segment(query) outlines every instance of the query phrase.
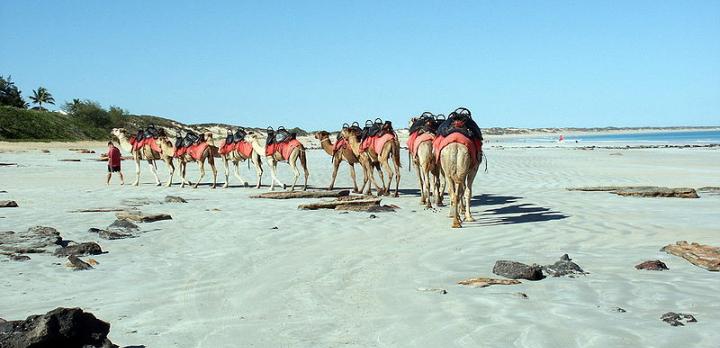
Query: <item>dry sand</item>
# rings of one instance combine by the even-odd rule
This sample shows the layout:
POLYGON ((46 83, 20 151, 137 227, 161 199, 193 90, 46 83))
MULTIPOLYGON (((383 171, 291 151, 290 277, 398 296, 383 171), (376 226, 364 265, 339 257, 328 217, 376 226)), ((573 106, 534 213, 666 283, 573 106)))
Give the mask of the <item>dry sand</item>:
MULTIPOLYGON (((31 255, 30 262, 0 261, 0 318, 19 319, 61 306, 78 306, 111 323, 110 339, 117 344, 156 347, 335 347, 456 346, 519 347, 716 347, 720 339, 720 276, 658 250, 663 246, 681 239, 720 246, 720 196, 703 195, 700 199, 630 198, 599 192, 568 192, 567 187, 607 185, 720 186, 720 149, 603 150, 488 148, 489 173, 477 175, 473 211, 478 221, 451 230, 446 208, 425 211, 418 203, 416 174, 408 171, 407 154, 403 152, 402 196, 382 200, 402 207, 396 213, 348 213, 296 210, 297 205, 313 200, 268 200, 248 199, 259 190, 240 187, 231 176, 231 189, 155 187, 145 164, 140 187, 104 186, 105 163, 92 161, 98 154, 75 154, 62 148, 78 146, 63 144, 44 154, 37 150, 0 153, 0 162, 19 162, 19 167, 0 167, 0 198, 16 200, 21 207, 0 209, 0 230, 23 230, 35 225, 54 226, 67 240, 96 241, 109 253, 92 257, 100 263, 91 271, 72 271, 64 267, 65 260, 48 255, 31 255), (462 279, 490 276, 495 260, 509 259, 527 263, 551 264, 566 252, 590 274, 576 278, 551 278, 517 285, 471 288, 455 284, 462 279), (113 213, 70 213, 76 209, 125 206, 137 198, 154 202, 139 208, 146 213, 170 213, 174 220, 143 224, 140 238, 108 241, 87 232, 89 227, 105 227, 115 219, 113 213), (658 319, 668 311, 694 314, 699 323, 673 328, 658 319), (661 259, 671 270, 662 272, 638 271, 632 266, 649 259, 661 259), (188 198, 188 204, 160 204, 166 194, 188 198), (80 158, 82 162, 59 162, 64 158, 80 158), (447 289, 447 294, 419 289, 447 289)), ((323 151, 309 151, 310 184, 325 188, 331 171, 329 157, 323 151)), ((338 187, 350 186, 345 165, 338 175, 338 187)), ((123 162, 127 182, 133 179, 131 162, 123 162)), ((286 183, 290 176, 287 165, 280 164, 279 172, 286 183)), ((253 175, 243 163, 242 175, 252 182, 253 175)), ((189 178, 197 177, 195 166, 190 166, 189 178)), ((162 181, 166 176, 163 163, 159 165, 162 181)))

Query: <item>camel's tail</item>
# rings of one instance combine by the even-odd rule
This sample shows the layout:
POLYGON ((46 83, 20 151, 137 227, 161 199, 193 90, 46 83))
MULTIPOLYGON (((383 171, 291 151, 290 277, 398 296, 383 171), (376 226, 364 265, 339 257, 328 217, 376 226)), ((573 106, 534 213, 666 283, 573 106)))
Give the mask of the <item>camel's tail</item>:
POLYGON ((409 163, 408 167, 408 171, 411 172, 412 164, 411 166, 412 162, 412 159, 409 147, 408 149, 408 163, 409 163))
POLYGON ((397 146, 394 147, 393 152, 393 158, 395 162, 396 162, 398 167, 402 167, 400 159, 400 148, 399 143, 398 141, 397 146))
POLYGON ((309 174, 307 167, 306 150, 303 148, 302 147, 299 155, 301 164, 304 170, 305 176, 308 176, 309 174))

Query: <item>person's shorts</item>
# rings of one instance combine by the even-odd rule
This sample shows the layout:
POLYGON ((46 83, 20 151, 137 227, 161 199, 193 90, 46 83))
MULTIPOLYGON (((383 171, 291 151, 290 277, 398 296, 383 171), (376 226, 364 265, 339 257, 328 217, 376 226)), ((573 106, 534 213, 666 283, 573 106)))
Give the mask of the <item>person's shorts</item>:
POLYGON ((112 166, 108 165, 108 171, 109 173, 116 172, 120 172, 121 168, 120 166, 112 166))

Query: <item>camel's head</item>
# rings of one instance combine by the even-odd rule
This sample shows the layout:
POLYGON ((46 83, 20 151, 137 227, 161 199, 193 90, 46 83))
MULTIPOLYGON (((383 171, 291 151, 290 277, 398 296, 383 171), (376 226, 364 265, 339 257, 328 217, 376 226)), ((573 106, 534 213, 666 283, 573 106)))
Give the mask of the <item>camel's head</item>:
POLYGON ((326 131, 317 131, 314 136, 316 139, 321 141, 325 139, 329 138, 329 133, 326 131))
POLYGON ((248 131, 245 137, 246 140, 250 142, 253 141, 257 141, 259 142, 261 138, 262 137, 260 133, 251 130, 249 131, 248 131))
POLYGON ((418 119, 417 117, 413 117, 409 119, 408 127, 412 127, 412 126, 418 119))
POLYGON ((127 131, 125 128, 114 128, 111 130, 111 134, 114 136, 119 138, 121 135, 127 137, 128 132, 127 131))

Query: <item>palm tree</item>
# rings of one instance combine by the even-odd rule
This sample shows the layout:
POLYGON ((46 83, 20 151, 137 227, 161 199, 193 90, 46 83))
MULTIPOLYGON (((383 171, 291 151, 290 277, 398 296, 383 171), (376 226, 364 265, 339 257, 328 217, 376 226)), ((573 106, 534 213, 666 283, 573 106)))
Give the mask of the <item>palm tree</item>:
POLYGON ((33 95, 29 97, 34 104, 38 104, 38 108, 42 110, 42 104, 44 103, 51 104, 55 104, 54 98, 52 96, 47 90, 46 88, 42 87, 38 87, 38 89, 33 91, 33 95))

